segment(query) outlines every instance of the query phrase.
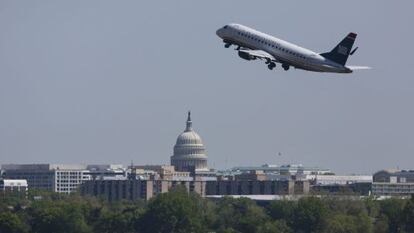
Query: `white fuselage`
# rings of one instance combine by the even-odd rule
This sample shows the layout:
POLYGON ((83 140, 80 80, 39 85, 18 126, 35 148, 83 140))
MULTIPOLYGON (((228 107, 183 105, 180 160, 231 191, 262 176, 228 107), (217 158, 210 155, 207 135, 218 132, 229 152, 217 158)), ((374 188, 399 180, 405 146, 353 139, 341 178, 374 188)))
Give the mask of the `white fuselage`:
POLYGON ((313 71, 322 72, 349 73, 353 71, 340 64, 334 62, 310 50, 266 34, 245 26, 238 24, 230 24, 223 28, 218 29, 216 34, 226 42, 238 45, 254 50, 262 50, 274 56, 276 60, 283 64, 284 63, 288 64, 296 68, 313 71))

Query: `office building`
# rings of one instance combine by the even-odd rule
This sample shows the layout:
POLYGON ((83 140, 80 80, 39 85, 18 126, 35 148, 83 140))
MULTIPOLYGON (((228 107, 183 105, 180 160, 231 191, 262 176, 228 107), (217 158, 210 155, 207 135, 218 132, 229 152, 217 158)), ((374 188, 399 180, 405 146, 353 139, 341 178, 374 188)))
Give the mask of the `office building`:
POLYGON ((148 200, 158 194, 167 192, 178 185, 185 187, 190 192, 195 192, 202 196, 205 196, 206 190, 206 181, 195 181, 173 180, 152 180, 126 179, 124 180, 93 180, 87 181, 80 186, 81 194, 85 196, 90 196, 101 197, 111 202, 113 201, 126 200, 139 200, 137 199, 148 200))
POLYGON ((129 169, 134 170, 139 177, 140 175, 146 177, 146 178, 141 177, 140 179, 144 179, 165 180, 190 180, 194 179, 190 176, 190 172, 184 171, 176 171, 174 166, 170 165, 140 165, 136 166, 129 167, 131 168, 129 169))
POLYGON ((3 177, 10 179, 26 179, 30 188, 33 189, 40 189, 52 191, 60 193, 70 193, 76 191, 81 183, 87 180, 94 179, 104 179, 107 177, 116 178, 125 177, 126 173, 125 169, 123 169, 122 165, 81 165, 59 164, 7 164, 1 166, 4 171, 3 177))
POLYGON ((30 188, 33 189, 42 189, 62 193, 70 193, 77 190, 80 184, 86 180, 92 179, 88 172, 86 165, 51 164, 7 164, 1 166, 4 170, 4 176, 9 179, 26 179, 30 188))
POLYGON ((293 164, 281 165, 281 166, 265 164, 266 165, 258 166, 235 167, 230 170, 231 171, 227 171, 224 173, 231 174, 237 174, 248 173, 252 171, 262 171, 266 174, 270 174, 289 175, 289 176, 294 175, 301 174, 308 175, 312 174, 316 175, 325 174, 332 174, 332 172, 328 169, 326 169, 318 167, 314 167, 304 166, 301 164, 293 164))
POLYGON ((358 183, 372 183, 373 179, 373 175, 297 175, 296 178, 302 180, 308 180, 310 181, 312 185, 342 185, 358 183))
POLYGON ((373 177, 372 190, 372 195, 377 196, 409 196, 414 194, 414 170, 382 170, 375 173, 373 177))
POLYGON ((0 179, 0 197, 4 197, 11 193, 19 195, 23 195, 26 196, 28 191, 28 184, 26 180, 8 179, 0 179))
POLYGON ((308 181, 281 181, 259 180, 220 180, 216 181, 207 181, 206 188, 206 195, 222 196, 223 195, 303 195, 309 193, 310 186, 308 181))

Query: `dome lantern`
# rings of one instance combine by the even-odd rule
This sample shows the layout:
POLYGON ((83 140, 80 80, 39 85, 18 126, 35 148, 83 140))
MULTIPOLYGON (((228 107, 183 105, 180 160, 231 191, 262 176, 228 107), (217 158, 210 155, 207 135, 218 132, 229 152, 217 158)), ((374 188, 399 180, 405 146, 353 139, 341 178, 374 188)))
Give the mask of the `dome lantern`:
POLYGON ((192 131, 192 126, 191 115, 191 111, 188 111, 188 115, 186 123, 186 128, 185 132, 192 131))

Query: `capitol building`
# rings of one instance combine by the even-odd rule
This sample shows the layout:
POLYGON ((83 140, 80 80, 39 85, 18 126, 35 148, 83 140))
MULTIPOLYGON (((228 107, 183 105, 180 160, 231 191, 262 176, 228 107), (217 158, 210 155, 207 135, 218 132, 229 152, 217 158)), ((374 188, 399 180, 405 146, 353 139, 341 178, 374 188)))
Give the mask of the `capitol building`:
POLYGON ((201 137, 193 130, 192 125, 191 116, 191 112, 188 112, 185 131, 179 135, 176 141, 174 148, 174 152, 171 158, 171 163, 175 168, 176 171, 189 171, 204 172, 209 171, 207 163, 207 157, 206 150, 203 144, 201 137))

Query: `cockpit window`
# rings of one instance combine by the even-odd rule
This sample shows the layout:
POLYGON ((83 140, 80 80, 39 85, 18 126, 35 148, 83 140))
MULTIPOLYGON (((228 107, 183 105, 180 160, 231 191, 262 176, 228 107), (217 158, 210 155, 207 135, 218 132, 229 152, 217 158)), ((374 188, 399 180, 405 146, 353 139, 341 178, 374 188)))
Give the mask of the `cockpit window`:
POLYGON ((222 28, 226 29, 228 26, 229 25, 226 25, 222 28))

